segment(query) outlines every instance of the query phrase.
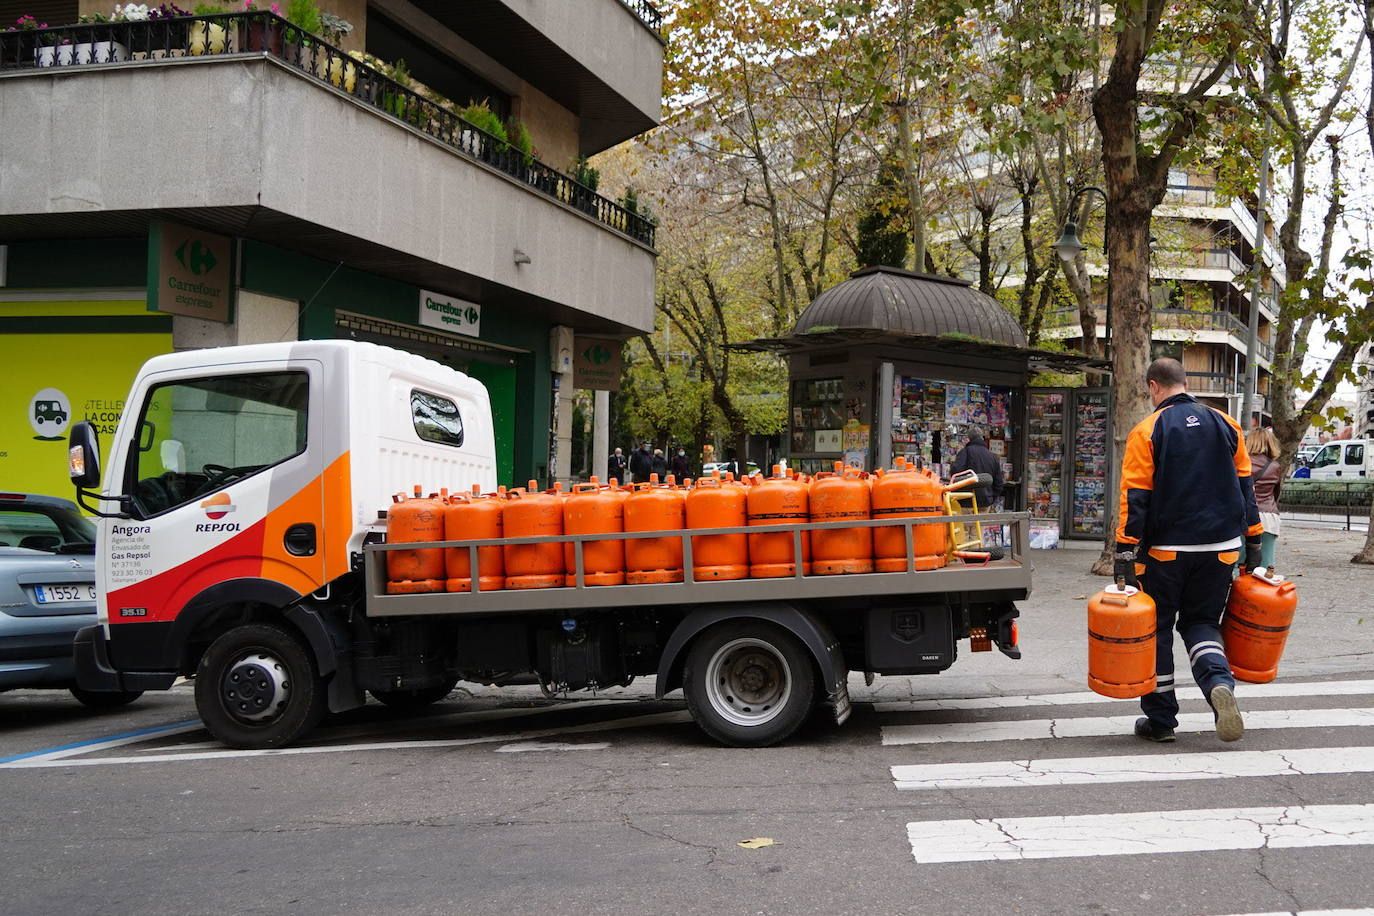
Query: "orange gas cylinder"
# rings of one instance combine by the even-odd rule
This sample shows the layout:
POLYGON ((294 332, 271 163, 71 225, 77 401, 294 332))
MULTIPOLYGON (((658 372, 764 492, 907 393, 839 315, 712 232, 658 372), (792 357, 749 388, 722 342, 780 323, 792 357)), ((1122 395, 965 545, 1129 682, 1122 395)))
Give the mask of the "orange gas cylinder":
MULTIPOLYGON (((810 487, 810 521, 815 523, 870 519, 870 487, 861 473, 836 461, 835 472, 820 474, 810 487)), ((816 530, 812 532, 812 567, 817 576, 873 572, 873 536, 870 528, 816 530)))
MULTIPOLYGON (((503 538, 504 487, 494 494, 481 495, 479 486, 474 484, 471 494, 459 494, 450 498, 444 513, 445 539, 451 541, 503 538)), ((504 559, 502 546, 478 547, 479 587, 481 591, 499 590, 504 587, 504 559)), ((470 548, 446 548, 445 555, 447 577, 446 590, 450 592, 467 592, 472 590, 470 548)))
MULTIPOLYGON (((806 484, 782 473, 779 466, 774 466, 772 477, 756 481, 746 492, 747 523, 750 527, 805 524, 809 522, 809 489, 806 484)), ((751 578, 775 578, 795 575, 794 534, 790 531, 774 534, 748 534, 747 542, 751 578)), ((801 536, 803 575, 810 575, 810 533, 803 531, 801 536)))
POLYGON ((1154 601, 1146 594, 1119 581, 1094 596, 1088 603, 1089 668, 1088 683, 1093 691, 1104 696, 1123 699, 1143 696, 1153 691, 1156 685, 1156 610, 1154 601))
MULTIPOLYGON (((575 484, 564 504, 564 534, 579 534, 621 533, 624 529, 624 515, 625 497, 613 487, 602 488, 594 475, 587 484, 575 484)), ((584 582, 587 586, 622 585, 625 581, 625 542, 620 540, 582 542, 584 582)), ((564 544, 565 585, 576 586, 576 563, 574 544, 564 544)))
MULTIPOLYGON (((503 513, 505 538, 559 536, 563 535, 563 496, 538 492, 536 481, 530 481, 528 490, 515 490, 508 493, 503 513)), ((556 587, 564 585, 563 545, 556 543, 518 545, 506 544, 503 548, 507 589, 532 589, 556 587)))
MULTIPOLYGON (((678 533, 685 527, 685 502, 683 492, 670 484, 659 484, 657 474, 651 474, 649 483, 636 486, 635 491, 624 501, 624 531, 629 532, 662 531, 678 533)), ((682 540, 679 536, 625 540, 626 579, 629 584, 680 582, 684 580, 682 540)))
MULTIPOLYGON (((938 479, 927 470, 907 466, 903 458, 898 458, 894 470, 880 473, 873 481, 871 515, 875 520, 942 515, 944 506, 943 489, 938 479)), ((948 561, 948 526, 940 524, 914 525, 912 531, 912 545, 915 570, 929 570, 944 567, 948 561)), ((880 527, 874 529, 875 568, 880 572, 906 571, 907 566, 905 555, 905 530, 900 527, 880 527)))
POLYGON ((1239 576, 1233 583, 1221 631, 1225 651, 1233 674, 1239 680, 1255 683, 1266 683, 1275 679, 1288 634, 1297 606, 1296 584, 1262 567, 1239 576))
MULTIPOLYGON (((444 541, 443 506, 436 500, 422 497, 422 488, 416 484, 413 497, 409 499, 396 498, 387 515, 387 542, 391 544, 434 542, 444 541)), ((444 551, 441 547, 432 549, 387 551, 388 593, 432 592, 444 590, 444 551)))
MULTIPOLYGON (((689 529, 743 527, 747 524, 747 508, 748 489, 738 484, 722 480, 718 475, 699 479, 696 487, 687 494, 685 501, 686 524, 689 529)), ((694 577, 698 580, 735 580, 749 576, 749 558, 746 534, 692 537, 692 545, 694 577)))

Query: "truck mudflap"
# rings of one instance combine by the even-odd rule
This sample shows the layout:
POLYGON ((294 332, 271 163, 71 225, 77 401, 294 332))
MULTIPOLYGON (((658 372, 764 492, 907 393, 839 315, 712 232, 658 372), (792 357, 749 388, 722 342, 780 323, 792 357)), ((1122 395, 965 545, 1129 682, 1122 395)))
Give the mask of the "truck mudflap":
POLYGON ((705 606, 688 615, 673 632, 661 656, 656 681, 656 698, 661 699, 667 694, 682 687, 682 672, 686 648, 696 636, 715 624, 727 621, 753 618, 769 621, 787 630, 803 642, 817 664, 820 674, 819 683, 824 686, 826 703, 832 710, 837 724, 843 724, 850 716, 852 708, 847 685, 848 671, 840 644, 823 621, 813 613, 784 603, 770 603, 757 605, 705 606))
POLYGON ((81 689, 96 692, 126 692, 169 689, 177 678, 176 671, 117 671, 110 662, 108 644, 103 626, 98 624, 79 629, 74 639, 73 648, 77 684, 81 689))

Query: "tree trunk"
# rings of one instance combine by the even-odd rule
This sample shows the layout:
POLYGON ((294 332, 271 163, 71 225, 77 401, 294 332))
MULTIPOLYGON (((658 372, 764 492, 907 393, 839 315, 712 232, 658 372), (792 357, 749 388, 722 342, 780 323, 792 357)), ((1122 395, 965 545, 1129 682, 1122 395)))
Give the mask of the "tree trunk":
POLYGON ((898 138, 902 153, 902 159, 907 195, 914 270, 920 273, 926 269, 925 222, 921 184, 915 157, 918 155, 913 145, 910 120, 909 100, 903 98, 897 104, 898 138))
POLYGON ((1370 565, 1374 565, 1374 500, 1372 500, 1365 543, 1360 551, 1350 559, 1352 563, 1370 565))

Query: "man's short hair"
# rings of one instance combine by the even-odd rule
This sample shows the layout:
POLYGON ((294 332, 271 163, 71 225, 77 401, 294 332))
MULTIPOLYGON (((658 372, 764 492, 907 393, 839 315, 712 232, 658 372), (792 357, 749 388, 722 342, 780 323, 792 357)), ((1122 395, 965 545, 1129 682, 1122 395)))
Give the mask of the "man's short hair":
POLYGON ((1146 379, 1147 383, 1151 381, 1155 382, 1166 388, 1182 387, 1186 386, 1186 373, 1181 363, 1176 359, 1169 357, 1161 357, 1153 361, 1147 370, 1146 379))

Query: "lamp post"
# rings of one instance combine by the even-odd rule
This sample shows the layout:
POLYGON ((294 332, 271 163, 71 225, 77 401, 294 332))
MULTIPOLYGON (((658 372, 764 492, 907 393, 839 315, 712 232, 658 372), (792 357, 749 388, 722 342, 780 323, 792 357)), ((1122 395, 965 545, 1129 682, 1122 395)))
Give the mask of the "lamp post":
MULTIPOLYGON (((1062 232, 1054 247, 1063 261, 1067 263, 1073 262, 1086 247, 1079 235, 1078 223, 1074 215, 1080 200, 1087 193, 1094 192, 1102 197, 1104 205, 1107 201, 1107 195, 1101 188, 1089 185, 1076 190, 1072 196, 1066 209, 1069 215, 1062 232)), ((1105 357, 1111 337, 1111 272, 1108 268, 1104 342, 1103 354, 1105 357)), ((1106 255, 1106 234, 1104 230, 1103 251, 1106 255)))

